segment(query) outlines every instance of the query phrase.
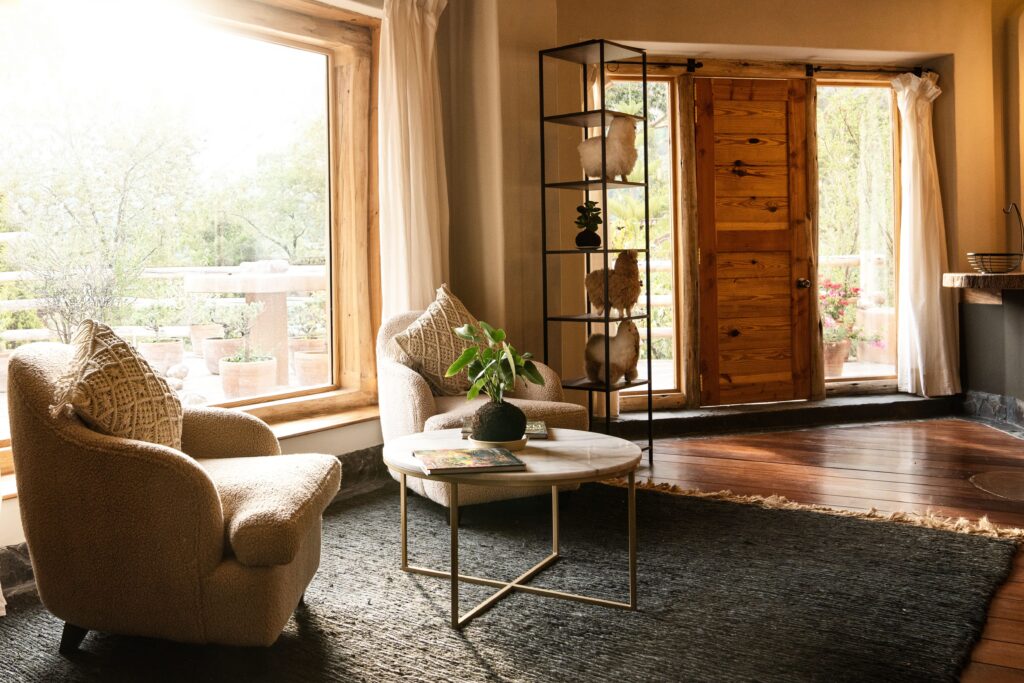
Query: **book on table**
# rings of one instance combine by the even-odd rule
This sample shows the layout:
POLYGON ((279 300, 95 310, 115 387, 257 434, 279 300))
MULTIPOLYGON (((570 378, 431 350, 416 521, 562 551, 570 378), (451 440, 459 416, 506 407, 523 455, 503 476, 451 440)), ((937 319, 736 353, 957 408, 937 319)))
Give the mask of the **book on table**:
MULTIPOLYGON (((550 438, 545 420, 531 420, 527 422, 524 436, 533 440, 542 440, 550 438)), ((463 439, 470 439, 472 428, 470 423, 472 418, 466 418, 463 422, 461 433, 463 439)))
POLYGON ((412 452, 424 473, 428 475, 525 471, 525 464, 505 448, 476 448, 474 449, 451 449, 417 450, 412 452))

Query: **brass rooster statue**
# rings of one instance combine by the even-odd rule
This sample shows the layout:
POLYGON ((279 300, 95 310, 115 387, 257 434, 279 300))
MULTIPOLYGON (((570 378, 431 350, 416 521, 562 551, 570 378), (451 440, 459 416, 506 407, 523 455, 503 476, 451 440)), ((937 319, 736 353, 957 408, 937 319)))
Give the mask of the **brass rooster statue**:
MULTIPOLYGON (((613 311, 617 309, 624 315, 630 315, 638 300, 642 285, 639 272, 636 250, 628 250, 620 253, 608 277, 608 304, 613 311)), ((605 269, 602 268, 591 272, 586 276, 585 285, 589 301, 596 312, 603 314, 606 306, 604 285, 605 269)))

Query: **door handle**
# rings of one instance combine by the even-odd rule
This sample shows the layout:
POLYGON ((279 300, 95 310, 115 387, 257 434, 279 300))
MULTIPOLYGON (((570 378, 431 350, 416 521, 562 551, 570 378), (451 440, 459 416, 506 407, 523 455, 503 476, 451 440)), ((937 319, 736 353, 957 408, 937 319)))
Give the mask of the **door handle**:
POLYGON ((798 278, 796 281, 796 287, 802 289, 807 289, 811 287, 811 281, 806 278, 798 278))

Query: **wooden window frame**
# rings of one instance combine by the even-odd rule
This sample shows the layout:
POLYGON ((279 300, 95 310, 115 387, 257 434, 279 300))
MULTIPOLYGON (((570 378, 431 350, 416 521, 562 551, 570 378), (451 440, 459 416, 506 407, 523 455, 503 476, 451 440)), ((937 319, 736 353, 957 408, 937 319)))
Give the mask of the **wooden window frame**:
MULTIPOLYGON (((246 400, 212 404, 246 411, 272 424, 326 416, 352 410, 363 419, 367 408, 377 403, 374 339, 381 322, 377 169, 377 68, 379 49, 380 20, 307 0, 198 0, 192 3, 194 13, 211 24, 253 38, 327 56, 329 147, 329 284, 331 319, 332 376, 330 384, 246 400)), ((0 440, 0 476, 14 472, 9 439, 0 440)))

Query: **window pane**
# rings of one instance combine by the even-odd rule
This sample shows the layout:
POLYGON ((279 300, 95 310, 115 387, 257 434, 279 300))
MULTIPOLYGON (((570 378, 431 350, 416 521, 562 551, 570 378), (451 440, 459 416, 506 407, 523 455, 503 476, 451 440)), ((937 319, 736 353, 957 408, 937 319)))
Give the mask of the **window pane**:
MULTIPOLYGON (((653 389, 663 391, 677 390, 678 386, 675 362, 674 256, 671 135, 672 119, 669 83, 654 81, 648 83, 648 126, 650 138, 649 185, 650 235, 651 245, 652 349, 653 389)), ((612 248, 643 247, 644 208, 642 188, 609 192, 609 236, 612 248)), ((638 81, 613 81, 606 86, 606 106, 615 111, 643 115, 642 83, 638 81)), ((643 182, 643 128, 638 124, 636 142, 639 155, 637 164, 628 180, 643 182)), ((641 361, 638 366, 641 379, 647 377, 645 334, 641 323, 641 361)), ((646 302, 646 288, 641 295, 640 303, 646 302)), ((642 312, 645 308, 641 306, 635 310, 642 312)), ((641 274, 645 266, 641 261, 641 274)))
POLYGON ((818 87, 817 113, 820 211, 819 220, 819 248, 820 252, 819 291, 825 343, 826 379, 847 379, 869 377, 890 377, 895 375, 896 347, 894 258, 893 155, 891 91, 888 87, 818 87))
MULTIPOLYGON (((0 109, 0 326, 4 369, 10 348, 38 339, 67 340, 78 321, 90 317, 107 322, 135 345, 158 371, 165 373, 187 403, 202 404, 265 396, 330 382, 328 279, 328 172, 327 57, 218 30, 147 2, 39 2, 0 5, 0 87, 5 103, 0 109)), ((0 437, 7 436, 5 408, 0 437)))

